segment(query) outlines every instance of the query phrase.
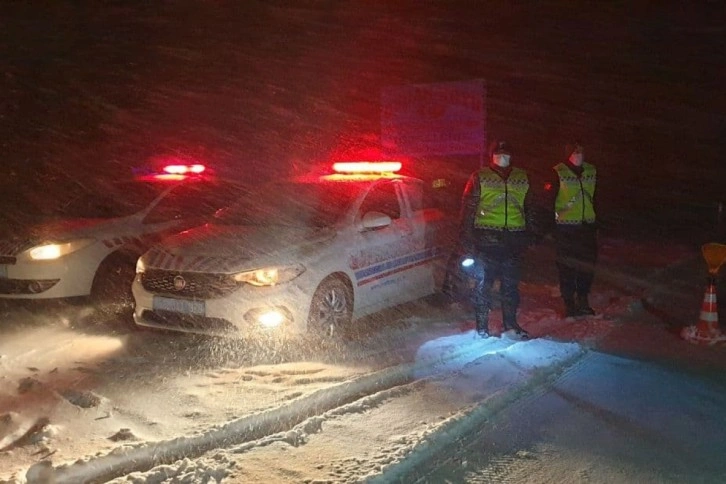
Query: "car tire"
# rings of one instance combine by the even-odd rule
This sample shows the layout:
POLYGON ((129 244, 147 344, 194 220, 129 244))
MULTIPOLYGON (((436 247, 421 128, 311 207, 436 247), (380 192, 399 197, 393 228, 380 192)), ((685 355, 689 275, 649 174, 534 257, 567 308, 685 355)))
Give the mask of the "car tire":
POLYGON ((107 257, 100 265, 94 277, 91 292, 91 299, 93 304, 104 313, 123 317, 124 322, 128 322, 130 326, 136 326, 132 324, 133 296, 131 290, 132 283, 135 276, 135 262, 139 256, 129 253, 116 252, 107 257))
POLYGON ((352 322, 353 308, 353 294, 351 286, 340 277, 329 277, 320 284, 313 295, 307 323, 308 332, 315 337, 321 338, 325 340, 334 340, 339 339, 349 331, 352 322))

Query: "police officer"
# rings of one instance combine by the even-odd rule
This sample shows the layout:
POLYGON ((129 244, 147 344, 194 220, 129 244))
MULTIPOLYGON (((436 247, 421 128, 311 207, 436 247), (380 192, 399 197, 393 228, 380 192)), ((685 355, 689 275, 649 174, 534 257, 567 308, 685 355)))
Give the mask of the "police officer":
POLYGON ((489 337, 489 314, 492 307, 492 286, 497 278, 500 282, 500 294, 504 331, 512 330, 523 338, 529 338, 528 333, 517 324, 517 311, 520 301, 519 286, 521 270, 521 255, 530 244, 531 238, 527 231, 530 214, 530 184, 528 174, 522 169, 510 166, 511 149, 507 141, 496 141, 491 145, 489 165, 473 173, 466 184, 463 195, 460 222, 460 243, 464 252, 471 255, 482 268, 474 293, 476 331, 483 337, 489 337))
POLYGON ((577 140, 566 144, 565 160, 555 165, 550 179, 545 185, 545 191, 548 196, 551 213, 554 217, 554 236, 557 256, 556 265, 558 269, 560 292, 565 305, 565 317, 584 317, 596 314, 588 300, 593 280, 598 251, 596 233, 596 207, 595 198, 597 175, 595 166, 585 162, 584 146, 577 140))

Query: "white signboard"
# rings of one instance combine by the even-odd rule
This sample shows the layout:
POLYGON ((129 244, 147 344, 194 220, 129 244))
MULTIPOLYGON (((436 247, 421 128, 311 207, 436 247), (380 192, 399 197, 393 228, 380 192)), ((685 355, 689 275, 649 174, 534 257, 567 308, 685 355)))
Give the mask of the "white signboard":
POLYGON ((381 139, 384 152, 390 155, 424 156, 434 155, 479 154, 485 150, 486 134, 485 86, 483 80, 400 86, 385 88, 382 93, 381 139))

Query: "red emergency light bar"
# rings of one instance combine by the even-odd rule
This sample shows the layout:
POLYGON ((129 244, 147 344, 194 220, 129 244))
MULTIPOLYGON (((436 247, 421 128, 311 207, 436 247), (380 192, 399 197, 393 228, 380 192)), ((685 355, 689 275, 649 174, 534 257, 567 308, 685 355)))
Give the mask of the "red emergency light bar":
POLYGON ((203 173, 206 169, 205 165, 199 164, 192 165, 170 165, 164 166, 163 171, 168 174, 176 175, 193 174, 199 174, 203 173))
POLYGON ((335 162, 333 165, 333 170, 337 173, 355 173, 359 174, 366 173, 394 173, 399 171, 402 167, 401 162, 395 161, 380 161, 376 162, 366 161, 359 161, 355 162, 335 162))

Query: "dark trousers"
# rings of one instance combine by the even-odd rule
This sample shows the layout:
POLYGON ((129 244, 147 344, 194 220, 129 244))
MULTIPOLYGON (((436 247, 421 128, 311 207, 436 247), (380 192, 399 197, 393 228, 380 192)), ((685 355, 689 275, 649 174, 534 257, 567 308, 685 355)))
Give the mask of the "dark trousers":
POLYGON ((480 251, 478 258, 482 266, 482 273, 474 291, 474 299, 475 311, 479 317, 486 317, 491 309, 495 298, 493 291, 494 282, 498 279, 500 283, 499 297, 502 309, 503 323, 505 330, 517 328, 516 315, 520 300, 519 285, 521 277, 521 258, 518 251, 513 251, 503 248, 493 248, 480 251))
POLYGON ((595 227, 589 223, 581 225, 561 225, 556 228, 555 237, 558 275, 561 295, 566 303, 573 303, 575 299, 586 300, 590 292, 594 277, 594 273, 598 255, 596 231, 595 227))
POLYGON ((726 331, 726 269, 722 267, 716 281, 717 305, 717 312, 719 324, 722 331, 726 331))

